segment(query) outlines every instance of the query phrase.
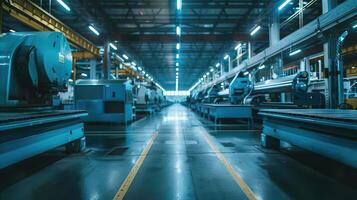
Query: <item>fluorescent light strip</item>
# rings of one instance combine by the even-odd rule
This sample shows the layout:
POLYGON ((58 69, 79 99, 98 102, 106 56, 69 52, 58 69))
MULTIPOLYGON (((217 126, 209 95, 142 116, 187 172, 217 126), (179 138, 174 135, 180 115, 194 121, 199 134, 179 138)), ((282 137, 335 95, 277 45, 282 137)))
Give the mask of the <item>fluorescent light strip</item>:
POLYGON ((297 54, 301 52, 301 49, 299 49, 294 51, 290 53, 289 52, 289 56, 292 56, 297 54))
POLYGON ((241 43, 240 43, 233 49, 237 50, 241 47, 241 43))
POLYGON ((181 30, 180 26, 177 26, 176 29, 176 33, 179 37, 181 34, 181 30))
POLYGON ((224 58, 226 61, 229 57, 229 55, 225 55, 224 58))
POLYGON ((135 66, 136 66, 136 63, 135 62, 131 62, 132 65, 135 66))
POLYGON ((180 48, 180 43, 177 43, 176 45, 176 49, 179 50, 180 48))
POLYGON ((281 4, 278 8, 278 10, 282 10, 291 0, 286 0, 285 2, 281 4))
POLYGON ((357 28, 357 24, 355 24, 354 26, 353 24, 353 29, 357 28))
POLYGON ((250 34, 252 36, 256 33, 261 29, 261 26, 258 26, 255 28, 254 29, 250 34))
POLYGON ((121 55, 125 58, 124 59, 128 60, 130 58, 125 54, 121 55))
POLYGON ((179 10, 179 12, 182 8, 182 0, 177 0, 177 10, 179 10))
POLYGON ((13 32, 17 32, 15 30, 11 29, 8 31, 13 32))
POLYGON ((99 36, 100 34, 94 27, 90 25, 89 28, 95 35, 99 36))
POLYGON ((257 68, 260 70, 265 68, 265 65, 262 65, 257 68))
POLYGON ((64 2, 61 0, 57 0, 58 3, 64 8, 68 11, 70 11, 71 10, 69 6, 64 2))
POLYGON ((116 56, 120 61, 124 62, 124 59, 117 55, 116 56))
POLYGON ((220 65, 220 63, 217 63, 216 65, 217 69, 220 65))
POLYGON ((109 46, 115 50, 117 50, 117 48, 113 43, 109 43, 109 46))
POLYGON ((179 63, 176 63, 176 67, 180 66, 179 65, 179 63))
POLYGON ((176 54, 176 59, 179 59, 180 57, 180 55, 178 54, 176 54))

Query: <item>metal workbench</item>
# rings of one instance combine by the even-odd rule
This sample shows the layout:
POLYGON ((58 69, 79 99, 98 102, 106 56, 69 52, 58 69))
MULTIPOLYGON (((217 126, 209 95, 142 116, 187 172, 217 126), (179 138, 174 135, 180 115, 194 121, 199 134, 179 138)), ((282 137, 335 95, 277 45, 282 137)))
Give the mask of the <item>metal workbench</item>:
POLYGON ((263 130, 261 138, 262 145, 266 147, 278 147, 281 140, 285 141, 302 148, 336 160, 357 169, 357 110, 318 109, 261 109, 258 114, 263 118, 263 130))
POLYGON ((33 156, 63 145, 66 145, 68 151, 78 151, 85 146, 83 124, 80 119, 88 114, 83 111, 66 111, 48 110, 38 111, 34 111, 24 112, 4 112, 0 113, 0 169, 8 166, 33 156))

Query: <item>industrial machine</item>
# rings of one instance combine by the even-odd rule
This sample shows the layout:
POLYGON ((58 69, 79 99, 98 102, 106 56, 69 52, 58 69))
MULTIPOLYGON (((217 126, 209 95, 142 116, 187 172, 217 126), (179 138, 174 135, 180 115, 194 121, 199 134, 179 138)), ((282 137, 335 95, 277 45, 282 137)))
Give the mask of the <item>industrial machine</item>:
POLYGON ((124 79, 122 80, 77 80, 75 86, 74 91, 75 105, 77 109, 82 109, 87 111, 89 115, 84 119, 85 122, 89 122, 94 123, 94 122, 111 123, 121 123, 125 124, 133 120, 133 104, 132 85, 129 80, 124 79))
POLYGON ((249 95, 245 97, 245 102, 243 103, 254 105, 260 107, 279 108, 306 107, 321 108, 325 106, 325 99, 324 95, 318 92, 309 92, 309 75, 307 71, 303 71, 297 73, 297 74, 260 82, 254 84, 252 90, 249 95))
POLYGON ((136 97, 136 105, 135 103, 136 111, 139 112, 152 113, 156 111, 160 110, 160 103, 161 105, 163 99, 163 95, 156 87, 156 86, 151 85, 148 83, 139 83, 136 87, 136 91, 135 89, 134 94, 136 97))
POLYGON ((84 148, 85 144, 85 140, 81 118, 88 114, 84 111, 64 111, 58 109, 59 101, 58 92, 64 92, 71 74, 72 64, 72 58, 70 46, 63 34, 58 32, 19 32, 0 35, 0 116, 0 169, 30 157, 60 146, 65 145, 68 152, 78 152, 84 148))
POLYGON ((281 140, 285 141, 302 148, 325 156, 355 168, 357 168, 357 144, 356 140, 357 126, 357 110, 321 109, 263 109, 259 111, 259 115, 263 118, 263 131, 261 137, 261 142, 264 147, 271 148, 278 148, 281 140))

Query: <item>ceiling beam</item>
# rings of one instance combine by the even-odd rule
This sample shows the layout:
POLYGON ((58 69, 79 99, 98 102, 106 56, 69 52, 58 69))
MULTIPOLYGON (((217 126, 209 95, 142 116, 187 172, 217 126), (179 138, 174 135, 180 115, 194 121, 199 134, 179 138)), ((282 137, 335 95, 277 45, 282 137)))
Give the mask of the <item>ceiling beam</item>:
MULTIPOLYGON (((249 34, 237 34, 231 35, 233 34, 225 35, 227 34, 223 34, 219 35, 182 35, 181 38, 181 42, 183 43, 187 43, 198 42, 196 43, 205 42, 210 42, 215 41, 213 42, 244 41, 265 41, 268 39, 266 36, 256 37, 252 38, 249 34)), ((160 42, 169 43, 176 43, 177 41, 177 36, 173 34, 169 34, 145 35, 119 35, 115 34, 110 36, 111 39, 119 41, 121 43, 143 43, 141 42, 152 43, 160 42)))

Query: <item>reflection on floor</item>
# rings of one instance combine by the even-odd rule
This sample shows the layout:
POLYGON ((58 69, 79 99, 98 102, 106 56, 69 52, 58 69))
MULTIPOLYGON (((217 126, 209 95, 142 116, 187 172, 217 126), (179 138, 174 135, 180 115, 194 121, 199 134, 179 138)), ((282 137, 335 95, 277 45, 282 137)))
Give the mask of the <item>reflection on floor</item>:
POLYGON ((86 132, 87 138, 87 150, 81 154, 69 155, 63 154, 62 148, 54 150, 0 171, 0 199, 113 199, 133 167, 138 161, 149 141, 157 131, 158 135, 154 141, 139 170, 125 193, 125 199, 248 199, 247 192, 252 191, 254 199, 353 199, 357 194, 357 172, 353 170, 327 159, 299 149, 289 146, 279 151, 263 149, 259 143, 259 130, 248 129, 244 124, 235 124, 217 125, 200 118, 185 107, 176 104, 165 109, 160 113, 142 119, 126 127, 105 125, 89 127, 86 132), (242 188, 234 175, 238 175, 248 188, 242 188))

